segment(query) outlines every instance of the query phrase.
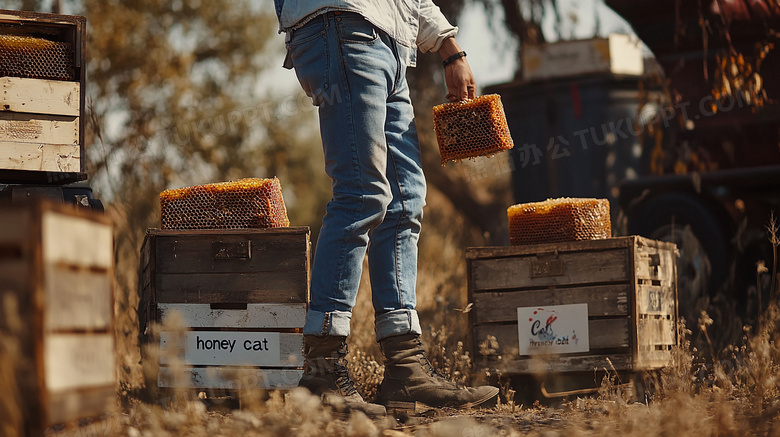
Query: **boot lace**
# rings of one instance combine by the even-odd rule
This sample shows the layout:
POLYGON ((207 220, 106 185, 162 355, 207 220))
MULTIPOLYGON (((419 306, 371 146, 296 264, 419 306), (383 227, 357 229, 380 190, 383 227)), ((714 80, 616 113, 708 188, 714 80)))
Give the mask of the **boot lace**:
POLYGON ((333 372, 336 377, 335 381, 343 396, 351 396, 358 393, 350 376, 348 370, 346 356, 348 353, 348 348, 346 342, 338 351, 338 355, 335 361, 333 372))
POLYGON ((417 345, 416 354, 420 359, 421 363, 425 369, 426 372, 429 376, 438 380, 450 383, 445 377, 434 368, 428 359, 426 355, 424 347, 422 341, 419 336, 413 339, 416 345, 417 345))

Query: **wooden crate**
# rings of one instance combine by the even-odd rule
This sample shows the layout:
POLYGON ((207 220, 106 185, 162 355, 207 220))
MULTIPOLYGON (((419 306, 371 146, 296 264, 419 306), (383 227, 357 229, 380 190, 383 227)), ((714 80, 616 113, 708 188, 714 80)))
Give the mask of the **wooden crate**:
POLYGON ((103 414, 116 404, 116 373, 113 322, 113 243, 112 226, 105 216, 71 206, 49 203, 17 204, 0 205, 0 336, 5 350, 0 356, 4 369, 16 375, 15 381, 0 380, 2 396, 13 405, 15 398, 19 404, 18 425, 26 431, 20 435, 43 435, 43 427, 103 414))
POLYGON ((86 179, 84 144, 85 108, 84 84, 86 67, 85 56, 85 39, 86 17, 16 11, 0 10, 0 34, 42 38, 55 42, 72 44, 73 75, 67 80, 51 80, 45 77, 0 77, 0 181, 8 183, 33 183, 62 184, 86 179))
POLYGON ((480 344, 488 336, 495 336, 500 347, 485 359, 509 375, 538 375, 548 373, 591 372, 595 369, 610 368, 609 359, 616 370, 634 372, 658 369, 668 364, 671 358, 671 347, 677 343, 676 245, 635 236, 611 239, 525 246, 472 248, 467 250, 469 299, 474 306, 470 314, 475 357, 480 358, 480 344), (518 308, 587 303, 587 325, 589 333, 589 351, 572 353, 540 357, 520 354, 518 335, 518 308))
POLYGON ((184 333, 162 332, 160 337, 161 357, 156 378, 158 387, 176 387, 236 390, 252 386, 273 389, 294 388, 302 375, 303 327, 308 300, 310 236, 309 227, 225 230, 192 230, 182 231, 150 229, 142 246, 140 280, 141 295, 139 312, 142 331, 154 322, 165 322, 176 312, 188 330, 184 333))

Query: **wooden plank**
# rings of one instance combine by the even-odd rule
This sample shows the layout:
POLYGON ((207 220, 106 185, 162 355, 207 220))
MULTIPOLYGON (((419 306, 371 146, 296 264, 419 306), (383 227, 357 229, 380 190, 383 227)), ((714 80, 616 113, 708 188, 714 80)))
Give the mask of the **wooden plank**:
POLYGON ((466 249, 466 258, 471 260, 495 258, 502 258, 534 255, 542 253, 558 253, 592 251, 601 251, 632 247, 638 239, 643 239, 643 237, 633 236, 619 237, 600 240, 590 240, 540 244, 536 245, 503 246, 489 247, 472 247, 466 249))
POLYGON ((157 237, 157 274, 170 273, 189 273, 200 272, 223 273, 239 273, 284 271, 293 272, 297 271, 304 272, 306 267, 307 249, 306 235, 286 234, 271 235, 253 234, 248 235, 228 235, 212 236, 200 235, 185 237, 157 237), (241 254, 237 249, 231 258, 230 247, 242 249, 241 254))
POLYGON ((291 389, 296 388, 303 374, 303 370, 295 369, 270 369, 250 368, 204 367, 191 368, 171 367, 163 366, 159 368, 158 385, 162 387, 207 388, 239 391, 257 389, 291 389))
POLYGON ((474 323, 479 324, 497 322, 517 322, 517 307, 545 306, 570 304, 587 303, 589 316, 628 316, 628 295, 630 291, 630 284, 619 284, 617 285, 608 285, 566 288, 504 292, 489 292, 473 293, 472 297, 474 317, 474 323))
POLYGON ((650 345, 652 350, 657 346, 672 346, 676 344, 676 338, 675 323, 673 319, 664 317, 662 318, 655 318, 658 316, 651 316, 649 317, 640 317, 637 325, 639 342, 639 346, 650 345))
POLYGON ((673 319, 640 318, 637 328, 638 332, 638 342, 636 362, 636 367, 641 370, 649 370, 658 369, 669 365, 672 359, 672 353, 671 349, 677 342, 675 326, 673 319))
POLYGON ((83 390, 73 390, 51 393, 48 396, 48 425, 61 424, 82 418, 102 416, 106 411, 111 411, 116 409, 116 387, 112 385, 111 386, 99 387, 83 390))
POLYGON ((80 159, 81 149, 80 145, 66 144, 44 144, 13 142, 0 142, 0 169, 34 171, 57 172, 81 172, 81 163, 80 159))
POLYGON ((156 301, 160 303, 306 303, 308 285, 305 271, 295 273, 280 272, 246 273, 213 273, 191 274, 156 274, 156 301))
POLYGON ((50 144, 79 145, 79 118, 75 117, 7 112, 0 111, 0 143, 15 143, 50 144))
POLYGON ((635 254, 636 278, 640 284, 671 286, 676 282, 675 274, 677 257, 676 250, 666 246, 654 246, 642 244, 636 247, 635 254))
POLYGON ((305 322, 306 304, 266 304, 247 304, 247 309, 212 309, 209 304, 158 304, 158 312, 160 316, 161 323, 165 323, 171 313, 176 312, 182 317, 185 325, 191 328, 302 328, 305 322))
MULTIPOLYGON (((589 336, 589 343, 591 351, 602 349, 625 348, 630 346, 629 336, 630 318, 618 318, 616 319, 603 319, 589 320, 588 324, 589 336)), ((496 337, 499 345, 498 355, 518 355, 518 332, 517 323, 509 324, 500 324, 480 325, 474 326, 474 344, 479 344, 489 335, 496 337)))
POLYGON ((638 314, 669 315, 674 318, 676 313, 676 302, 674 288, 670 286, 639 285, 637 288, 637 296, 636 298, 638 314))
POLYGON ((482 290, 502 290, 520 288, 537 288, 554 286, 575 285, 628 281, 629 277, 627 269, 628 251, 624 249, 606 251, 567 253, 545 256, 529 256, 509 258, 481 259, 472 261, 472 274, 473 288, 475 292, 482 290), (541 276, 533 274, 536 263, 549 262, 551 258, 556 260, 562 265, 562 274, 553 276, 541 276))
POLYGON ((215 365, 281 367, 301 367, 303 363, 303 335, 296 333, 221 331, 189 331, 181 334, 162 332, 160 338, 160 364, 169 364, 176 359, 186 365, 215 365))
POLYGON ((62 264, 58 265, 49 264, 44 266, 45 288, 47 303, 44 326, 44 330, 109 330, 113 319, 113 311, 111 277, 107 270, 97 272, 87 269, 74 269, 62 264))
POLYGON ((55 392, 92 387, 113 386, 116 382, 115 354, 113 332, 101 334, 71 334, 49 333, 44 336, 43 345, 43 358, 45 385, 48 391, 55 392))
POLYGON ((7 111, 42 114, 58 115, 80 117, 80 84, 75 82, 9 77, 1 77, 0 82, 0 111, 7 111))
POLYGON ((43 216, 42 222, 43 256, 43 264, 61 264, 101 269, 111 269, 113 256, 113 240, 112 229, 109 224, 96 222, 54 211, 46 211, 43 216))
POLYGON ((189 237, 201 235, 208 236, 248 235, 306 235, 310 233, 309 227, 281 227, 279 228, 234 229, 209 229, 187 230, 173 230, 153 228, 149 228, 146 233, 148 237, 160 237, 164 236, 177 237, 189 237))
MULTIPOLYGON (((595 370, 614 369, 620 371, 633 369, 633 361, 630 353, 618 353, 564 356, 536 357, 532 358, 511 356, 504 356, 497 366, 504 375, 538 375, 574 372, 591 372, 595 370)), ((492 364, 488 361, 488 365, 492 364)))
POLYGON ((56 23, 76 28, 78 26, 83 25, 85 21, 85 17, 81 16, 57 14, 42 13, 27 11, 20 11, 2 10, 0 13, 0 19, 24 22, 25 28, 32 28, 38 26, 44 28, 50 32, 58 27, 50 25, 56 23))

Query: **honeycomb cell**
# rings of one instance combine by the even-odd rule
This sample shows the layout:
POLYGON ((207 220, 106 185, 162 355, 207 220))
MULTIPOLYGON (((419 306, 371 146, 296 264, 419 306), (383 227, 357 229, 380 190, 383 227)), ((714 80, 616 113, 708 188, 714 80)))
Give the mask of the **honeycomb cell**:
POLYGON ((510 245, 523 245, 611 238, 611 229, 610 208, 608 200, 604 199, 558 198, 539 202, 514 205, 508 208, 507 212, 509 223, 510 245))
POLYGON ((161 210, 161 229, 237 229, 287 227, 289 223, 280 183, 278 179, 247 178, 236 181, 194 186, 185 188, 166 190, 160 194, 161 210))
POLYGON ((73 46, 69 43, 52 41, 42 38, 12 35, 0 35, 0 76, 40 79, 71 81, 77 80, 75 71, 73 46))
POLYGON ((510 134, 500 96, 495 94, 481 96, 470 100, 439 105, 433 108, 433 123, 439 145, 442 167, 449 161, 455 161, 482 156, 490 156, 513 147, 513 141, 510 134))

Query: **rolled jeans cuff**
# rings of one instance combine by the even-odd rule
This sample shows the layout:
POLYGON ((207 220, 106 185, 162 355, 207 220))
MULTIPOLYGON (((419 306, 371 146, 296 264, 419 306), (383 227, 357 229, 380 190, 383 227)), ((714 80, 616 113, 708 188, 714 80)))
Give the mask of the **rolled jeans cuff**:
POLYGON ((304 335, 325 336, 348 336, 350 333, 350 321, 353 313, 346 311, 342 311, 322 312, 310 309, 307 313, 304 328, 304 335))
POLYGON ((375 328, 376 338, 378 342, 388 337, 407 334, 411 333, 421 335, 422 333, 417 310, 401 309, 392 311, 376 316, 375 323, 375 328))

